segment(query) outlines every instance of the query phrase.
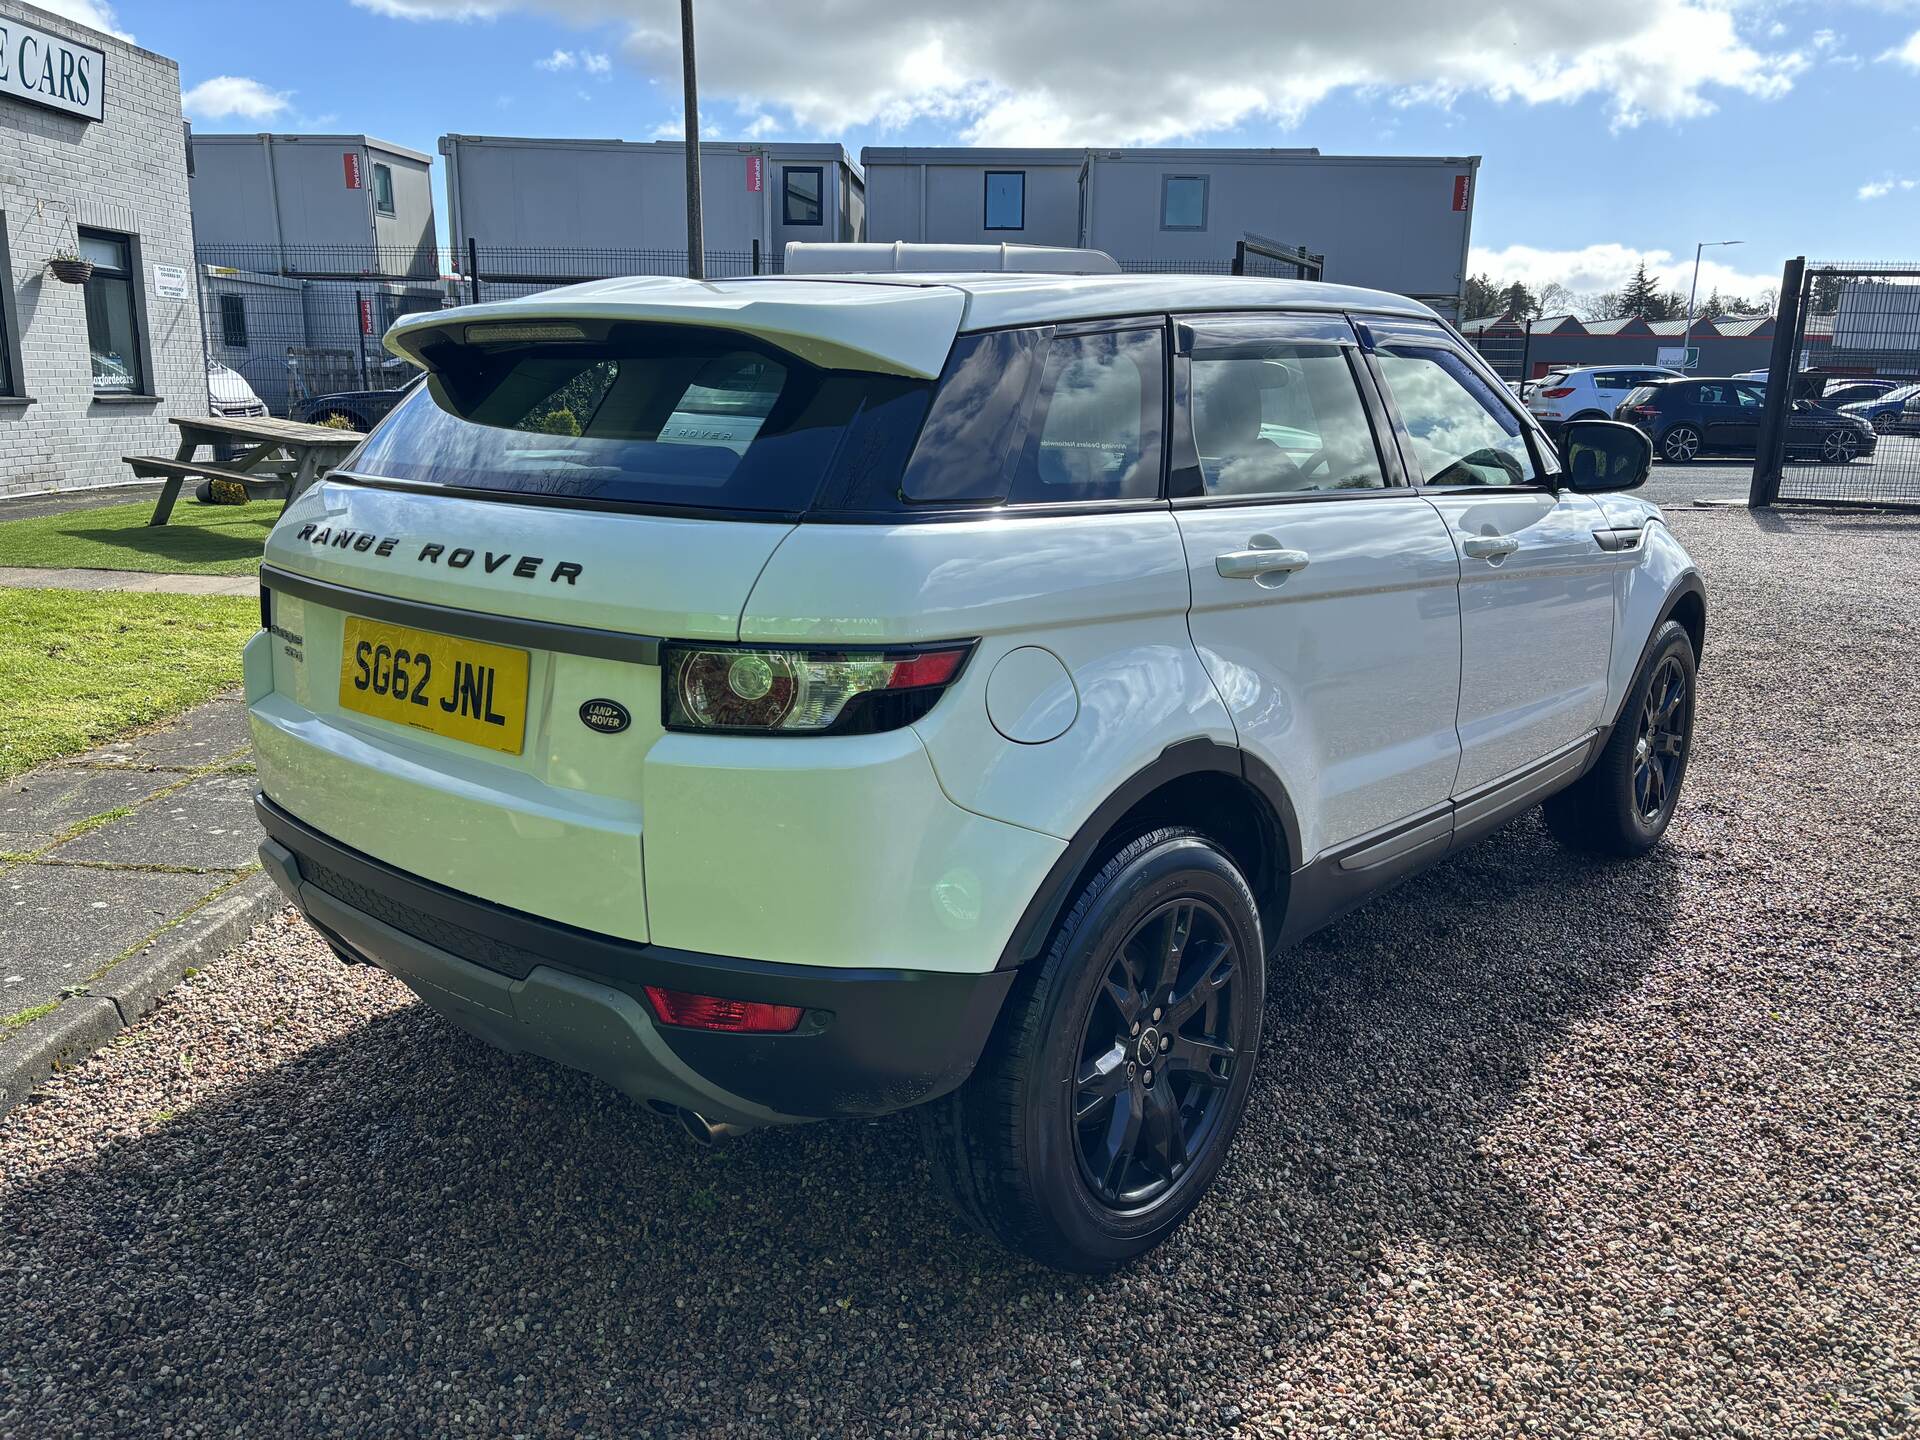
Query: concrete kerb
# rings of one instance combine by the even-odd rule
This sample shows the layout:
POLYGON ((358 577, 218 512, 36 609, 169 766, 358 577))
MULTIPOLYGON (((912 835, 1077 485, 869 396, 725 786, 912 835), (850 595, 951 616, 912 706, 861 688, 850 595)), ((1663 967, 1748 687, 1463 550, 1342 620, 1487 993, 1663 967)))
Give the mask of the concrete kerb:
POLYGON ((28 1023, 0 1042, 0 1116, 21 1102, 41 1080, 71 1060, 88 1056, 141 1018, 193 968, 205 964, 235 946, 285 902, 264 873, 246 873, 185 916, 170 923, 86 986, 84 994, 70 994, 51 1012, 28 1023))

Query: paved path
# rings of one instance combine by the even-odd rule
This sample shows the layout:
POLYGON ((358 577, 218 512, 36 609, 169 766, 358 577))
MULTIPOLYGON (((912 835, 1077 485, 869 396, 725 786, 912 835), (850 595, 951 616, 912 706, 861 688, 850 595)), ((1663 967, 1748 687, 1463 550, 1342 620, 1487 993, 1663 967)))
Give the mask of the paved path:
POLYGON ((0 588, 50 588, 245 597, 258 597, 259 581, 255 576, 169 574, 105 569, 14 567, 0 566, 0 588))
POLYGON ((93 1048, 135 1019, 193 963, 235 942, 277 903, 254 858, 259 833, 250 808, 255 787, 244 708, 237 693, 201 705, 163 727, 49 764, 0 783, 0 1114, 17 1102, 61 1054, 93 1048))
POLYGON ((0 497, 0 522, 40 517, 105 506, 152 500, 159 490, 158 481, 140 481, 108 486, 0 497))

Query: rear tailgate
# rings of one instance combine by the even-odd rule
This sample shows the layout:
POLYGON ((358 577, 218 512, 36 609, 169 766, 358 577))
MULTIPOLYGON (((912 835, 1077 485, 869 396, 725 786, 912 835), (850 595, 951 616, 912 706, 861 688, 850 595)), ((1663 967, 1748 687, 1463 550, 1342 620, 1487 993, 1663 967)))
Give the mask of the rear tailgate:
POLYGON ((791 525, 576 510, 326 482, 303 495, 270 537, 263 572, 273 626, 272 693, 252 698, 256 749, 267 798, 346 845, 453 889, 602 933, 646 940, 642 879, 644 756, 662 732, 654 636, 733 639, 752 583, 791 525))

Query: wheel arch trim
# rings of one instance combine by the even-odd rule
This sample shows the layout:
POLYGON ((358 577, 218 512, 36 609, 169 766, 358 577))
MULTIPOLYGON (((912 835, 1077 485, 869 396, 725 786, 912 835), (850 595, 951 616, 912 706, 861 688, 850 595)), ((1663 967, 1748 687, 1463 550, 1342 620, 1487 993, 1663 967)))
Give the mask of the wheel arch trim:
POLYGON ((1239 747, 1204 737, 1196 737, 1168 745, 1156 759, 1116 787, 1080 826, 1033 895, 1002 952, 995 969, 1013 969, 1037 955, 1058 918, 1071 901, 1075 883, 1092 859, 1098 843, 1128 812, 1169 783, 1194 775, 1219 774, 1244 782, 1270 809, 1286 851, 1282 867, 1289 877, 1301 861, 1301 838, 1297 814, 1285 787, 1271 768, 1239 747))

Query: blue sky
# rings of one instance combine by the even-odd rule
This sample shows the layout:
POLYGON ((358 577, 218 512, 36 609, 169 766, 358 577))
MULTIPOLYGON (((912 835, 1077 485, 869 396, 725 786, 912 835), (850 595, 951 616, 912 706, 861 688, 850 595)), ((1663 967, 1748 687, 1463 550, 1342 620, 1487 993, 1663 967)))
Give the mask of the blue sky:
MULTIPOLYGON (((1477 263, 1505 275, 1587 291, 1609 288, 1640 254, 1682 282, 1696 240, 1742 238, 1742 247, 1711 252, 1702 285, 1751 292, 1775 281, 1783 258, 1913 258, 1920 243, 1920 0, 1787 5, 1766 0, 1637 0, 1634 6, 1593 6, 1590 0, 1498 0, 1461 10, 1420 0, 1353 0, 1345 7, 1254 6, 1239 0, 1079 0, 699 0, 704 122, 715 136, 838 139, 856 154, 863 144, 969 143, 1315 145, 1328 152, 1483 155, 1473 234, 1477 263)), ((96 19, 179 61, 190 116, 201 131, 333 129, 374 134, 431 153, 444 132, 646 138, 678 130, 677 0, 52 0, 52 8, 96 19)))

